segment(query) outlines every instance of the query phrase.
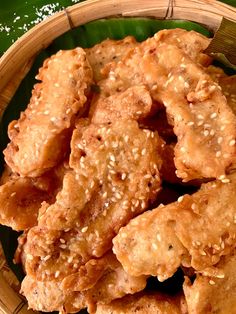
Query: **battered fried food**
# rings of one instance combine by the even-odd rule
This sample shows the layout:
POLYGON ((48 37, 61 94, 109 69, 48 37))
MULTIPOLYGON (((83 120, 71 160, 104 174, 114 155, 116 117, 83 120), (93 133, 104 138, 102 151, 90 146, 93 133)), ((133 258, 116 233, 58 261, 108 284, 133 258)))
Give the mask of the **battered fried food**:
POLYGON ((151 96, 146 87, 141 85, 142 86, 134 86, 129 88, 125 91, 120 93, 118 92, 114 94, 109 97, 105 97, 101 95, 91 108, 90 111, 91 118, 91 122, 96 124, 107 123, 119 120, 120 119, 132 119, 140 121, 140 120, 145 118, 150 115, 152 110, 153 104, 151 96))
POLYGON ((159 171, 162 161, 160 155, 163 143, 156 133, 146 130, 139 129, 137 122, 130 120, 121 120, 109 125, 90 125, 86 127, 82 124, 75 130, 72 137, 71 148, 70 165, 73 170, 69 171, 64 177, 62 190, 57 194, 56 202, 51 205, 44 203, 39 214, 39 226, 29 230, 26 250, 30 257, 26 262, 26 269, 28 274, 37 276, 38 279, 53 276, 60 271, 61 277, 66 271, 70 271, 70 266, 64 267, 65 260, 71 260, 76 268, 87 262, 91 257, 100 257, 112 247, 112 239, 118 232, 121 226, 125 225, 129 220, 146 210, 155 199, 160 188, 160 180, 159 171))
POLYGON ((8 226, 17 231, 24 230, 28 228, 32 227, 37 224, 37 219, 38 211, 43 201, 51 202, 50 198, 51 198, 47 191, 41 190, 33 185, 31 180, 27 178, 18 178, 18 179, 10 181, 0 187, 0 223, 4 225, 8 226))
POLYGON ((185 301, 183 297, 179 295, 174 297, 168 296, 161 293, 155 292, 157 293, 142 293, 136 294, 132 296, 126 296, 121 299, 113 301, 109 304, 103 305, 99 304, 96 311, 96 314, 134 314, 132 313, 139 314, 187 314, 186 308, 185 301))
POLYGON ((236 256, 234 251, 234 254, 223 257, 212 273, 212 274, 205 273, 201 274, 197 274, 197 278, 195 280, 193 284, 191 284, 190 280, 186 280, 184 284, 184 290, 188 307, 189 314, 204 314, 209 313, 228 314, 233 313, 236 308, 236 284, 235 286, 236 270, 235 266, 236 264, 236 256))
POLYGON ((62 179, 67 168, 66 162, 62 164, 43 176, 36 178, 23 178, 18 176, 7 167, 4 172, 1 178, 0 195, 0 223, 10 227, 14 230, 19 231, 27 229, 37 225, 38 221, 37 222, 38 213, 42 203, 45 201, 50 204, 55 203, 55 197, 62 184, 62 179))
POLYGON ((130 221, 128 225, 122 228, 113 240, 114 245, 113 250, 126 271, 131 274, 138 276, 142 274, 157 276, 160 282, 172 276, 179 266, 192 267, 199 271, 209 268, 218 263, 221 257, 230 253, 235 248, 236 228, 235 220, 236 214, 236 178, 234 173, 232 176, 224 179, 224 183, 220 181, 215 181, 202 185, 199 191, 191 195, 185 195, 180 197, 177 202, 162 206, 145 213, 130 221))
MULTIPOLYGON (((153 199, 154 200, 160 188, 160 181, 159 170, 162 164, 161 155, 163 142, 156 133, 146 130, 139 129, 137 122, 130 120, 121 120, 108 125, 105 124, 97 125, 92 124, 85 128, 81 131, 80 127, 74 130, 71 143, 70 167, 74 170, 64 177, 63 188, 57 196, 56 203, 48 207, 44 214, 39 217, 39 226, 46 226, 51 229, 63 230, 67 228, 77 227, 79 228, 88 227, 87 233, 97 230, 102 237, 103 229, 105 232, 104 236, 107 237, 110 229, 118 231, 120 225, 124 224, 132 217, 145 210, 153 199), (104 221, 110 221, 105 228, 104 221)), ((95 246, 91 242, 91 247, 95 246)))
POLYGON ((128 36, 121 40, 113 40, 109 39, 105 40, 89 49, 85 49, 88 60, 93 70, 94 80, 96 82, 102 79, 102 75, 101 70, 104 66, 110 62, 117 62, 125 55, 126 55, 131 48, 138 46, 138 43, 133 36, 128 36))
MULTIPOLYGON (((132 36, 119 41, 109 40, 85 50, 78 48, 68 51, 61 51, 46 61, 37 76, 42 82, 35 86, 29 106, 18 121, 13 121, 9 127, 10 143, 4 152, 8 166, 0 181, 0 222, 24 232, 19 238, 15 261, 22 262, 26 276, 23 282, 21 291, 27 299, 31 308, 41 311, 59 311, 63 313, 75 313, 86 307, 91 314, 155 313, 204 314, 211 311, 225 313, 236 306, 235 274, 236 224, 236 174, 235 170, 236 138, 235 94, 233 85, 235 77, 227 77, 224 72, 209 66, 212 59, 203 53, 211 40, 197 33, 178 29, 161 31, 140 44, 132 36), (162 282, 174 274, 180 267, 184 268, 184 274, 192 280, 185 279, 184 290, 187 300, 187 306, 183 294, 173 297, 148 290, 153 282, 152 278, 146 283, 148 276, 156 276, 162 282), (202 184, 199 190, 184 188, 194 182, 202 184), (229 300, 225 301, 225 290, 229 300), (176 188, 180 182, 183 188, 176 188)), ((156 282, 155 290, 167 285, 156 282)), ((175 285, 176 275, 171 280, 175 285)))
POLYGON ((226 170, 232 163, 235 155, 236 119, 218 85, 206 73, 204 69, 193 60, 193 56, 188 56, 184 48, 162 41, 160 32, 156 41, 152 39, 142 43, 137 47, 131 50, 128 55, 121 60, 118 64, 111 64, 106 78, 99 83, 102 93, 106 94, 113 93, 118 90, 124 91, 131 85, 143 84, 147 86, 153 99, 163 104, 166 108, 168 119, 174 127, 174 132, 177 137, 177 144, 175 148, 175 163, 177 170, 177 176, 181 178, 186 182, 194 179, 209 178, 218 178, 225 174, 226 170))
POLYGON ((76 312, 88 306, 89 313, 94 313, 96 308, 96 303, 100 304, 109 303, 113 300, 122 297, 126 294, 131 294, 143 290, 146 285, 146 276, 135 277, 131 276, 125 272, 120 264, 112 253, 108 253, 102 258, 97 260, 95 259, 91 260, 76 273, 66 278, 62 281, 55 278, 53 280, 43 281, 39 281, 28 275, 23 280, 21 292, 26 296, 30 307, 39 310, 50 311, 66 309, 69 312, 76 312), (53 298, 49 303, 48 295, 53 298))
POLYGON ((85 54, 82 48, 77 48, 73 50, 61 51, 45 61, 43 66, 39 71, 37 78, 43 82, 35 84, 30 103, 27 109, 21 113, 20 120, 9 123, 8 134, 11 141, 8 145, 4 152, 6 162, 14 171, 22 176, 39 176, 54 166, 60 163, 69 150, 69 144, 71 133, 71 129, 76 114, 83 110, 84 105, 87 99, 89 88, 92 83, 92 71, 85 54))

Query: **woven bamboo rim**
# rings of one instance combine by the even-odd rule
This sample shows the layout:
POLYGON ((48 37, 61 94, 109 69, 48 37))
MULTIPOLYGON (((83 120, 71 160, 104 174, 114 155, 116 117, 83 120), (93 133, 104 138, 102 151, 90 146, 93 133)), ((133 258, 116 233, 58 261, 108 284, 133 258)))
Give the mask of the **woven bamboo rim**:
MULTIPOLYGON (((117 16, 130 17, 138 16, 147 17, 152 17, 160 19, 184 19, 203 24, 214 32, 219 26, 223 16, 236 22, 236 9, 232 7, 215 0, 121 0, 90 0, 74 5, 56 14, 34 27, 14 43, 0 59, 0 117, 22 80, 29 70, 35 57, 40 51, 48 46, 53 40, 69 30, 73 28, 97 19, 117 16)), ((0 313, 5 314, 23 314, 36 313, 26 309, 27 305, 23 298, 18 294, 19 288, 19 283, 7 265, 2 251, 0 246, 0 313)))

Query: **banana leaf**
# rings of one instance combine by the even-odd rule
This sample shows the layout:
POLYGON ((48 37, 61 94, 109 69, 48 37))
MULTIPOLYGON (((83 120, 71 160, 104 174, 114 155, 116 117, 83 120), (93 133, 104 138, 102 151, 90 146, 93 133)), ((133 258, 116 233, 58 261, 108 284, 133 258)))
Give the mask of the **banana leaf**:
MULTIPOLYGON (((60 49, 70 49, 77 46, 86 47, 90 47, 106 38, 120 39, 128 35, 134 35, 139 42, 152 35, 159 30, 165 28, 175 28, 179 27, 184 29, 197 31, 207 36, 211 35, 209 31, 200 25, 192 22, 179 20, 159 20, 144 18, 115 18, 107 20, 100 20, 88 23, 69 32, 56 39, 50 46, 38 55, 30 71, 24 79, 1 118, 0 125, 0 165, 2 169, 4 163, 2 151, 6 146, 8 141, 7 131, 7 127, 10 121, 18 118, 21 111, 24 110, 28 103, 31 95, 31 91, 35 82, 35 76, 39 68, 42 64, 43 60, 60 49)), ((5 227, 0 226, 0 237, 8 263, 18 278, 22 281, 23 275, 21 267, 12 263, 12 261, 17 243, 16 241, 18 234, 5 227)), ((26 1, 14 0, 16 12, 23 12, 26 1)), ((10 12, 10 4, 5 1, 5 5, 1 4, 0 19, 4 16, 4 9, 6 14, 10 12)), ((0 34, 1 51, 4 51, 9 43, 9 41, 2 42, 3 35, 0 34)), ((31 1, 34 3, 49 3, 49 1, 44 1, 31 1)), ((69 1, 58 1, 63 5, 68 5, 69 1)), ((14 40, 14 38, 9 35, 9 39, 14 40)), ((27 11, 27 14, 31 14, 31 11, 27 11)), ((87 312, 82 310, 81 314, 87 312)), ((171 283, 173 289, 174 283, 171 283)))

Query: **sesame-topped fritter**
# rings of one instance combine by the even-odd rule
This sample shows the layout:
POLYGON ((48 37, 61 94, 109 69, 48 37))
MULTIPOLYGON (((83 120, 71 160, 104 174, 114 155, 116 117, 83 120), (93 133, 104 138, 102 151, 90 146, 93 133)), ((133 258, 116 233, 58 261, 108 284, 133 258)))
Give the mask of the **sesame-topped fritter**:
POLYGON ((92 81, 92 70, 87 60, 86 55, 82 48, 77 48, 73 50, 60 51, 55 55, 45 61, 37 76, 41 83, 35 84, 30 102, 26 110, 22 112, 19 121, 13 120, 9 125, 8 134, 11 141, 8 145, 4 152, 6 162, 14 171, 22 176, 29 176, 34 177, 42 174, 54 166, 60 163, 65 156, 69 151, 69 143, 75 116, 82 111, 87 99, 88 92, 92 81))
POLYGON ((121 265, 113 254, 110 252, 99 259, 92 259, 76 273, 61 280, 55 278, 51 280, 43 281, 38 280, 31 276, 27 275, 23 281, 21 291, 27 298, 31 308, 42 311, 62 311, 63 309, 68 313, 75 313, 84 308, 88 307, 89 313, 95 313, 97 303, 98 304, 110 303, 114 299, 120 298, 127 294, 133 294, 144 289, 146 285, 146 276, 134 277, 125 272, 121 265), (52 298, 49 300, 48 295, 52 298))
POLYGON ((155 200, 161 184, 159 172, 162 162, 160 155, 163 143, 157 133, 138 128, 138 122, 131 120, 121 120, 108 125, 92 125, 86 127, 83 119, 72 135, 70 163, 71 169, 64 177, 62 190, 57 194, 55 203, 51 205, 44 203, 40 211, 39 220, 39 226, 29 231, 27 243, 27 249, 32 258, 27 259, 26 266, 27 271, 40 277, 47 276, 46 270, 53 276, 58 272, 63 273, 71 266, 64 267, 65 261, 71 260, 75 268, 85 263, 92 257, 99 257, 112 247, 112 239, 118 232, 121 227, 128 223, 130 219, 145 211, 151 203, 155 200))
POLYGON ((113 250, 126 271, 133 275, 139 275, 143 274, 157 276, 162 281, 172 276, 179 266, 192 267, 199 272, 212 267, 220 261, 221 257, 230 253, 235 248, 236 230, 236 181, 235 174, 224 179, 224 183, 220 181, 213 181, 202 185, 199 191, 191 195, 185 195, 180 197, 178 201, 164 206, 160 206, 153 210, 145 213, 130 221, 128 225, 122 228, 113 240, 114 245, 113 250))
MULTIPOLYGON (((102 93, 107 94, 125 90, 131 86, 141 84, 146 85, 153 99, 165 106, 169 122, 173 125, 174 132, 177 137, 177 143, 175 147, 175 163, 177 170, 175 174, 184 181, 205 178, 219 178, 226 173, 227 169, 233 162, 236 151, 236 119, 225 98, 218 84, 214 82, 201 65, 196 62, 194 55, 190 53, 191 43, 174 44, 173 40, 169 40, 159 32, 154 38, 148 39, 132 50, 117 64, 113 64, 108 69, 107 78, 99 82, 102 93)), ((192 46, 193 50, 199 48, 198 54, 204 46, 195 41, 196 47, 192 46)), ((187 30, 182 32, 188 34, 187 30)))
POLYGON ((117 62, 125 55, 126 55, 131 48, 138 46, 139 43, 135 40, 135 38, 131 36, 128 36, 121 40, 117 40, 107 39, 101 42, 90 48, 85 49, 88 60, 92 68, 95 82, 100 81, 103 77, 101 71, 105 65, 111 62, 117 62))

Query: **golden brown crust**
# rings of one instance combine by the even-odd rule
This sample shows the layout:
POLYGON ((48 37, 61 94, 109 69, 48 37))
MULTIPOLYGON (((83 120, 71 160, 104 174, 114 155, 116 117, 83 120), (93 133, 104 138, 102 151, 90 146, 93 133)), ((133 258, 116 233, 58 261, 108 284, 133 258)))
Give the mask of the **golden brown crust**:
POLYGON ((78 272, 67 277, 62 281, 57 278, 45 281, 36 280, 35 277, 27 275, 23 281, 21 291, 27 298, 30 307, 36 310, 51 311, 59 310, 60 311, 65 310, 66 312, 73 313, 78 311, 83 308, 88 307, 90 314, 95 311, 97 302, 103 304, 109 303, 113 300, 122 297, 126 294, 132 294, 144 289, 146 285, 146 277, 144 276, 137 277, 131 276, 124 271, 121 265, 112 253, 108 253, 103 257, 99 259, 94 259, 85 264, 78 272))
POLYGON ((234 254, 223 257, 213 270, 203 272, 203 274, 197 274, 197 277, 193 283, 193 284, 186 278, 184 285, 184 291, 188 307, 189 314, 204 314, 209 313, 228 314, 233 313, 236 306, 236 286, 235 282, 236 274, 236 256, 234 251, 234 254))
POLYGON ((123 92, 118 92, 108 97, 100 96, 90 109, 91 122, 96 124, 107 123, 119 120, 120 119, 131 119, 139 121, 145 118, 150 115, 152 110, 153 104, 151 96, 146 87, 141 85, 142 86, 134 86, 129 88, 123 92))
POLYGON ((14 171, 22 176, 29 176, 34 177, 40 175, 59 163, 65 156, 69 149, 69 138, 71 134, 71 127, 76 114, 82 109, 87 99, 86 95, 92 82, 92 71, 82 48, 77 48, 73 50, 61 51, 45 61, 43 66, 39 71, 37 78, 43 82, 35 85, 30 102, 27 109, 21 113, 19 121, 12 121, 9 126, 8 133, 11 140, 4 152, 6 162, 14 171))
POLYGON ((105 40, 98 44, 97 44, 91 48, 85 49, 88 60, 92 68, 95 82, 99 81, 103 78, 101 71, 105 65, 111 62, 117 62, 132 48, 138 46, 138 43, 133 36, 128 36, 121 40, 115 40, 109 39, 105 40))
POLYGON ((57 194, 56 202, 51 205, 44 203, 40 210, 39 225, 29 230, 26 251, 30 254, 30 258, 26 260, 26 271, 41 280, 48 277, 52 279, 58 271, 62 277, 67 270, 70 274, 72 264, 64 266, 65 260, 73 261, 74 271, 93 257, 100 257, 112 247, 112 239, 122 227, 132 218, 146 210, 152 201, 154 201, 160 188, 160 180, 159 171, 162 162, 160 155, 163 143, 156 133, 146 130, 139 129, 137 122, 130 120, 122 120, 109 125, 88 125, 81 134, 81 126, 74 131, 71 144, 72 148, 70 159, 71 171, 68 171, 64 177, 62 190, 57 194))
POLYGON ((142 293, 136 294, 132 296, 126 296, 121 299, 116 300, 108 304, 103 305, 98 303, 96 314, 187 314, 186 310, 185 301, 183 296, 178 296, 172 297, 158 292, 154 293, 149 293, 142 293))
POLYGON ((133 275, 139 275, 143 274, 157 276, 159 280, 164 280, 172 276, 180 265, 193 268, 199 271, 209 268, 218 263, 221 257, 230 253, 235 248, 236 228, 235 220, 236 210, 235 206, 236 196, 236 185, 235 174, 230 177, 225 179, 224 183, 218 181, 214 181, 206 184, 202 184, 200 190, 192 195, 185 195, 179 198, 177 202, 169 204, 165 206, 161 206, 134 219, 126 226, 121 229, 118 234, 113 240, 113 250, 126 271, 133 275))
MULTIPOLYGON (((218 178, 224 174, 233 161, 235 155, 236 119, 218 85, 206 73, 203 67, 197 63, 190 51, 190 46, 193 50, 200 45, 193 46, 189 43, 179 45, 174 45, 172 40, 165 40, 165 35, 162 41, 161 31, 156 38, 150 38, 132 50, 117 64, 110 65, 106 78, 99 83, 102 93, 107 94, 125 90, 132 85, 146 85, 153 99, 163 104, 166 108, 168 119, 174 127, 174 132, 177 137, 177 144, 175 148, 175 163, 177 170, 177 176, 186 181, 202 178, 218 178)), ((182 34, 189 34, 185 30, 182 34)))

